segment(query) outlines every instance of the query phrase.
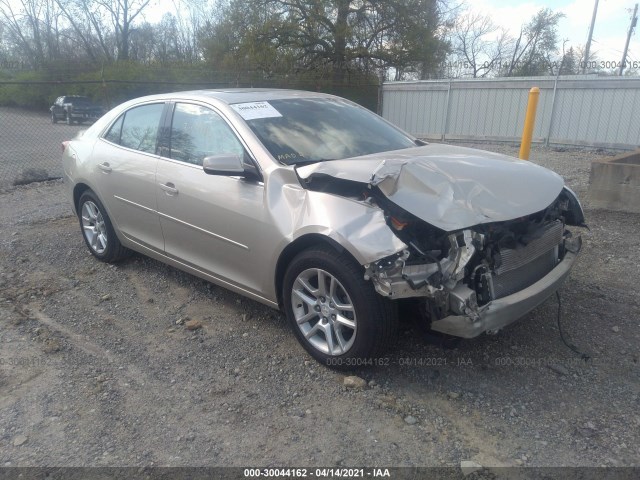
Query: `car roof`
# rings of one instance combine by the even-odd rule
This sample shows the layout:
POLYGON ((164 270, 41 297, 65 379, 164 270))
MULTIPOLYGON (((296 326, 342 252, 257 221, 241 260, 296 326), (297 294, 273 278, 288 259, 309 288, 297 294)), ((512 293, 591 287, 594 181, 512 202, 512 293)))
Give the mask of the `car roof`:
POLYGON ((298 90, 278 89, 243 88, 227 89, 195 90, 156 95, 147 98, 162 99, 176 99, 205 100, 215 99, 229 104, 299 98, 337 98, 332 95, 316 92, 298 90))

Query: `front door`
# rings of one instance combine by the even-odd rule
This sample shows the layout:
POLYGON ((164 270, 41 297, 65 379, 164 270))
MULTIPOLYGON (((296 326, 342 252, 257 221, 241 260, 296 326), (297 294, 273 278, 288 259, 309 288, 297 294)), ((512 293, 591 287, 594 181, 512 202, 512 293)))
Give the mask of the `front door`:
POLYGON ((156 175, 158 208, 167 254, 222 280, 242 287, 255 293, 260 291, 261 276, 256 274, 256 262, 266 261, 259 258, 258 245, 265 238, 255 233, 269 228, 265 221, 264 188, 262 182, 238 177, 229 177, 206 174, 202 168, 203 159, 208 156, 223 154, 243 154, 245 150, 235 133, 221 116, 210 108, 195 104, 177 103, 174 108, 169 141, 169 150, 165 157, 160 158, 156 175))

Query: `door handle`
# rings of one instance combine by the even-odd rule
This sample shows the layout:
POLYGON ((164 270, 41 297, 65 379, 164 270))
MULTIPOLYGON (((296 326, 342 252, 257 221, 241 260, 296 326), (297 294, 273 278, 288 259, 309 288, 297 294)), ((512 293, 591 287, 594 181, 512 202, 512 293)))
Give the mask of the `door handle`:
POLYGON ((98 164, 98 168, 100 168, 103 172, 108 173, 110 173, 112 170, 108 162, 105 162, 101 164, 98 164))
POLYGON ((168 193, 166 194, 173 195, 178 194, 178 190, 173 183, 169 182, 168 182, 164 184, 159 184, 161 189, 168 193))

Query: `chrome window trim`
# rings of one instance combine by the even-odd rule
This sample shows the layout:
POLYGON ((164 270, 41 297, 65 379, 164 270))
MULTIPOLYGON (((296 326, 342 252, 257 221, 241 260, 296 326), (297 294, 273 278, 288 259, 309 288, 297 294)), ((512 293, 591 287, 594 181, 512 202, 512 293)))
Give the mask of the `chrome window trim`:
MULTIPOLYGON (((186 104, 195 105, 210 109, 220 117, 231 130, 244 149, 248 154, 253 164, 257 168, 261 175, 263 175, 263 170, 257 160, 255 155, 233 124, 230 122, 228 117, 216 106, 205 102, 194 100, 170 99, 172 100, 167 100, 173 104, 173 110, 171 113, 171 127, 173 122, 173 115, 177 104, 186 104)), ((202 170, 202 167, 191 163, 159 155, 160 159, 179 163, 179 164, 192 166, 202 170)))
MULTIPOLYGON (((165 109, 166 107, 168 100, 159 100, 154 100, 141 102, 131 106, 125 110, 116 115, 114 119, 107 124, 100 132, 97 136, 98 140, 101 140, 107 143, 118 147, 123 148, 129 151, 133 151, 141 153, 148 153, 137 150, 128 148, 118 144, 116 144, 106 139, 105 136, 114 124, 124 115, 131 110, 138 107, 147 105, 156 104, 162 104, 165 109)), ((159 122, 159 129, 162 127, 159 122)), ((157 156, 157 153, 152 155, 157 156)), ((162 120, 162 116, 159 120, 162 120)))

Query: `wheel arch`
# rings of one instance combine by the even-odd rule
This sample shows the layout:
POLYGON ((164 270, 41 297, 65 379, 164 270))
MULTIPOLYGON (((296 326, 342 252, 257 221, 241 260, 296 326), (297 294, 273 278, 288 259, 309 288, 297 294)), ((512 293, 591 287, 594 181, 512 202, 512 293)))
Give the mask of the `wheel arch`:
MULTIPOLYGON (((98 199, 102 204, 113 225, 116 226, 118 222, 115 222, 110 210, 103 200, 102 196, 99 191, 87 182, 83 180, 81 182, 80 180, 74 185, 73 192, 73 206, 75 211, 77 215, 79 211, 79 202, 82 195, 87 191, 91 191, 98 199)), ((117 233, 119 238, 120 238, 119 228, 115 228, 117 233)))
POLYGON ((330 237, 317 233, 309 233, 297 238, 286 246, 280 254, 276 265, 274 282, 276 287, 277 302, 281 309, 283 305, 283 294, 282 290, 285 273, 293 258, 301 252, 315 246, 322 245, 327 245, 334 249, 337 253, 346 253, 352 258, 354 262, 359 263, 349 250, 330 237))
POLYGON ((73 193, 73 204, 76 211, 78 213, 79 202, 80 198, 85 191, 90 190, 97 195, 97 193, 90 186, 85 183, 79 183, 74 186, 73 193))

